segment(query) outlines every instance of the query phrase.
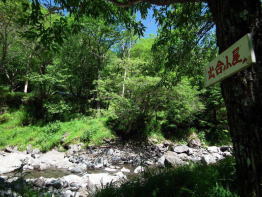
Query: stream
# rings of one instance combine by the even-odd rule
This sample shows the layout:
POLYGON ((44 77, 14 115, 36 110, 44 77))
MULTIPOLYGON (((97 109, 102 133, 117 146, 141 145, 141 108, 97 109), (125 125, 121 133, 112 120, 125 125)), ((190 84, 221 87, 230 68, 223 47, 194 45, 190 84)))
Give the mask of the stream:
POLYGON ((52 193, 56 196, 68 197, 75 196, 73 197, 88 196, 93 193, 98 189, 108 184, 118 184, 129 179, 130 177, 142 172, 147 168, 171 166, 175 167, 188 164, 190 162, 197 162, 205 165, 214 163, 226 157, 231 155, 232 147, 228 146, 216 147, 217 146, 207 147, 190 147, 186 145, 181 145, 170 143, 155 144, 151 143, 146 143, 138 146, 137 144, 129 144, 110 143, 99 147, 91 147, 85 148, 80 144, 71 145, 66 152, 60 152, 55 149, 45 153, 40 152, 39 150, 28 147, 26 151, 21 152, 17 151, 16 147, 10 147, 0 152, 0 196, 9 196, 5 193, 11 190, 19 193, 17 180, 22 177, 25 182, 35 188, 44 189, 52 193))

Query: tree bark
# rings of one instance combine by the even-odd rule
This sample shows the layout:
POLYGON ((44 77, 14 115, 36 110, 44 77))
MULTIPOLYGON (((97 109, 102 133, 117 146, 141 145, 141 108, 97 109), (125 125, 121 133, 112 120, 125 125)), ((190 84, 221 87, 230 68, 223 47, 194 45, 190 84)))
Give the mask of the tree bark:
POLYGON ((251 32, 253 37, 253 41, 257 63, 225 80, 221 84, 222 93, 226 104, 228 116, 228 120, 234 148, 234 153, 236 160, 237 174, 241 191, 240 195, 244 197, 262 196, 262 29, 261 8, 261 4, 260 0, 244 0, 240 1, 230 0, 209 0, 208 4, 213 15, 213 19, 216 25, 217 43, 220 53, 246 34, 251 32))
POLYGON ((28 91, 28 79, 26 79, 24 87, 24 93, 27 93, 28 91))

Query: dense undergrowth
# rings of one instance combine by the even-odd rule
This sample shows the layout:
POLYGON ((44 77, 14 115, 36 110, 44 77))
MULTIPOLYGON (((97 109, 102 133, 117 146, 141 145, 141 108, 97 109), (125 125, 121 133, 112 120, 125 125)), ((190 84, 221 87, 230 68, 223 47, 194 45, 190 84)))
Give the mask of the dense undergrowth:
POLYGON ((140 176, 132 179, 124 183, 119 187, 112 185, 108 185, 93 196, 98 197, 129 197, 150 196, 154 197, 158 196, 173 197, 235 197, 239 196, 235 192, 236 186, 234 160, 233 158, 228 158, 216 164, 206 166, 198 164, 193 164, 176 168, 171 168, 148 170, 140 176))
MULTIPOLYGON (((9 146, 17 146, 20 150, 24 150, 29 144, 36 148, 38 148, 43 151, 48 151, 55 147, 62 149, 68 145, 74 143, 83 143, 86 145, 101 145, 105 139, 111 139, 119 137, 117 133, 108 123, 108 116, 102 116, 98 117, 94 116, 79 116, 67 121, 38 122, 33 124, 28 124, 28 114, 23 108, 11 110, 0 115, 0 132, 1 136, 0 141, 0 149, 9 146)), ((161 142, 168 139, 177 143, 187 143, 192 136, 200 139, 203 145, 212 145, 213 143, 207 139, 204 132, 198 132, 196 128, 186 128, 183 130, 174 131, 174 134, 170 136, 166 136, 165 133, 153 128, 150 122, 138 136, 133 136, 128 140, 141 140, 154 139, 159 142, 161 142)), ((219 140, 219 144, 227 144, 231 142, 226 139, 219 140)), ((220 131, 222 135, 224 131, 220 131)))

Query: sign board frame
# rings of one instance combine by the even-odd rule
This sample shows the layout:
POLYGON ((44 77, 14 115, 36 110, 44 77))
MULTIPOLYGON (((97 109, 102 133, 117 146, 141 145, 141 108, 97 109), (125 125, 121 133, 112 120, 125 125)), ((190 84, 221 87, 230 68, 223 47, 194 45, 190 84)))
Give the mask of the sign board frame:
POLYGON ((251 65, 256 62, 255 54, 254 49, 252 42, 252 37, 250 33, 248 33, 232 45, 213 60, 206 66, 204 70, 205 80, 205 87, 208 87, 227 78, 244 69, 245 69, 251 65))

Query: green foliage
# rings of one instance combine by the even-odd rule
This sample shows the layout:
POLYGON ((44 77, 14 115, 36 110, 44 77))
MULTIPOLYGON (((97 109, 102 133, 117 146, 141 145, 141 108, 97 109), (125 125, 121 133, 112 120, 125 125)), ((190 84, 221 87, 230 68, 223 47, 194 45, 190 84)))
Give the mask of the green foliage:
POLYGON ((206 139, 209 143, 210 144, 219 144, 217 145, 226 144, 230 144, 231 140, 229 131, 229 127, 227 121, 227 114, 224 102, 221 94, 221 90, 219 86, 217 85, 211 88, 205 89, 201 92, 200 97, 203 101, 206 107, 202 114, 198 114, 198 120, 196 126, 197 124, 198 129, 205 133, 206 139))
POLYGON ((92 131, 88 130, 86 130, 86 132, 85 130, 83 134, 80 138, 80 142, 81 141, 85 143, 89 143, 91 140, 92 135, 92 131))
POLYGON ((23 126, 23 122, 26 114, 26 111, 20 110, 15 112, 7 113, 0 115, 0 120, 6 120, 0 123, 0 149, 10 145, 17 146, 22 150, 26 148, 30 144, 34 147, 40 148, 43 151, 47 151, 53 148, 70 143, 76 143, 82 141, 86 143, 86 144, 95 145, 101 144, 105 138, 113 138, 115 137, 111 130, 108 129, 105 125, 106 120, 102 118, 83 117, 79 119, 75 119, 67 122, 57 122, 49 123, 44 126, 39 125, 39 126, 33 125, 35 126, 23 126))
POLYGON ((60 122, 53 122, 55 123, 50 123, 46 125, 43 129, 44 132, 47 133, 54 133, 58 132, 61 128, 60 122))
POLYGON ((219 197, 236 197, 239 195, 235 195, 237 194, 231 192, 228 188, 223 187, 222 185, 216 184, 216 186, 212 188, 211 193, 210 191, 210 196, 219 197))
POLYGON ((93 196, 99 197, 108 196, 106 197, 115 196, 113 197, 120 196, 154 196, 199 197, 208 197, 212 196, 221 197, 234 197, 238 196, 232 191, 235 187, 235 178, 234 180, 235 172, 234 161, 231 157, 225 160, 213 165, 205 166, 198 164, 184 166, 176 168, 147 170, 141 177, 131 179, 124 183, 119 187, 110 184, 93 196))
POLYGON ((58 120, 68 120, 68 117, 70 117, 70 113, 72 108, 64 99, 58 96, 54 96, 48 100, 45 101, 43 106, 46 112, 46 119, 47 121, 58 120))
MULTIPOLYGON (((138 38, 133 28, 132 32, 122 23, 133 22, 132 14, 116 7, 108 1, 102 7, 97 0, 92 3, 85 2, 85 9, 76 11, 77 5, 71 6, 70 10, 74 15, 65 15, 52 11, 52 7, 46 7, 36 1, 30 2, 17 0, 0 3, 1 17, 4 21, 0 25, 0 30, 2 34, 7 30, 8 34, 0 38, 0 56, 1 62, 0 71, 0 114, 12 109, 23 109, 23 118, 20 129, 26 130, 32 126, 42 126, 39 130, 46 130, 38 143, 47 144, 45 138, 50 140, 49 145, 45 145, 47 150, 58 142, 63 134, 62 128, 54 132, 48 132, 50 125, 46 126, 49 121, 52 126, 55 121, 69 121, 84 116, 106 117, 108 126, 119 135, 126 138, 154 136, 160 139, 167 137, 177 140, 185 141, 190 132, 190 128, 195 128, 201 139, 208 141, 212 144, 230 143, 224 105, 218 88, 212 89, 202 89, 202 68, 213 57, 216 52, 213 35, 203 36, 200 31, 208 30, 213 24, 204 22, 211 16, 205 4, 180 5, 173 5, 168 9, 157 9, 153 8, 154 14, 160 26, 159 35, 155 37, 145 38, 138 38), (187 24, 182 22, 187 18, 191 18, 187 24), (110 20, 106 17, 117 14, 110 20), (98 9, 103 9, 105 13, 100 13, 98 9), (29 126, 25 129, 21 126, 29 126)), ((86 129, 81 140, 85 142, 91 142, 100 134, 95 130, 86 129)), ((141 15, 146 16, 146 9, 151 6, 142 4, 136 8, 143 11, 141 15)), ((65 2, 57 1, 58 6, 63 5, 68 8, 65 2)), ((10 121, 3 116, 1 122, 6 123, 10 121)), ((128 27, 137 25, 133 23, 128 27)))

